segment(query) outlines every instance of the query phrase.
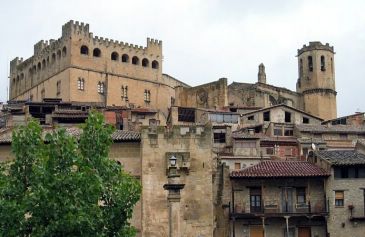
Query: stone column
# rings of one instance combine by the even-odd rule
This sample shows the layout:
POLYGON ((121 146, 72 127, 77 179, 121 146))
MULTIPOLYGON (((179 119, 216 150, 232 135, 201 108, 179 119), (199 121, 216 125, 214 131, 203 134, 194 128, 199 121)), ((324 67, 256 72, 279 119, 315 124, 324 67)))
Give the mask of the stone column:
POLYGON ((179 184, 179 175, 169 175, 168 178, 168 183, 163 186, 165 190, 168 190, 168 197, 167 197, 169 209, 169 237, 179 237, 181 236, 180 227, 180 190, 184 188, 185 184, 179 184))

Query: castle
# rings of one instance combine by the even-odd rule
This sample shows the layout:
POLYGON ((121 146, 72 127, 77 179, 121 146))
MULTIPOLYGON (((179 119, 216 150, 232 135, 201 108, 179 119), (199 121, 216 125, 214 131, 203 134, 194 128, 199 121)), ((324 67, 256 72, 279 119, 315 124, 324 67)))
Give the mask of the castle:
POLYGON ((39 119, 45 130, 53 129, 55 125, 65 127, 71 136, 75 136, 75 125, 86 120, 89 108, 95 108, 104 114, 106 122, 117 128, 109 156, 121 163, 126 171, 141 181, 143 187, 141 200, 135 207, 131 224, 137 228, 138 236, 159 237, 163 236, 268 237, 294 236, 309 237, 342 236, 350 232, 354 237, 362 237, 364 225, 364 212, 365 144, 364 112, 337 119, 334 56, 333 46, 312 41, 297 51, 298 65, 298 77, 295 91, 268 84, 264 64, 259 64, 257 83, 232 82, 229 86, 225 78, 192 87, 177 79, 162 72, 163 64, 162 41, 148 39, 145 47, 93 36, 87 24, 71 21, 62 26, 62 36, 57 40, 41 41, 34 46, 34 55, 26 60, 16 58, 10 62, 10 102, 3 107, 4 114, 0 116, 0 160, 12 159, 11 148, 11 131, 14 126, 24 124, 28 116, 39 119), (345 207, 350 204, 356 208, 350 211, 345 207))
POLYGON ((88 24, 70 21, 62 27, 62 36, 57 40, 41 41, 34 45, 34 55, 28 59, 16 58, 10 62, 10 101, 20 100, 41 101, 45 98, 60 98, 67 102, 77 102, 98 103, 107 106, 145 107, 157 109, 166 117, 168 108, 172 105, 185 105, 206 108, 212 107, 219 108, 230 106, 237 107, 265 107, 283 103, 327 120, 336 118, 336 100, 334 64, 334 49, 328 44, 323 45, 319 42, 312 42, 298 50, 298 69, 299 75, 296 92, 267 84, 264 64, 260 64, 257 83, 253 84, 243 83, 233 83, 221 91, 226 94, 217 97, 210 88, 199 87, 200 89, 191 88, 184 83, 172 77, 162 73, 162 41, 147 39, 147 46, 144 47, 95 36, 90 32, 88 24), (207 104, 208 99, 213 103, 207 104))

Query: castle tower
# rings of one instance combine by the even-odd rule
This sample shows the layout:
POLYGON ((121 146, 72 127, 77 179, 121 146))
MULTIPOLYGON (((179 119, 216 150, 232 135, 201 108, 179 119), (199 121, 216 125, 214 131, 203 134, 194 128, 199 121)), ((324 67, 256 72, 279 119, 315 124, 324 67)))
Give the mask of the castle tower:
POLYGON ((267 84, 266 83, 266 78, 265 67, 263 63, 262 62, 259 66, 258 78, 258 82, 261 83, 267 84))
POLYGON ((297 92, 301 93, 303 97, 304 109, 307 112, 326 120, 337 118, 336 95, 335 86, 334 49, 328 43, 324 45, 320 42, 310 42, 308 46, 304 45, 302 49, 298 49, 298 66, 299 78, 297 82, 297 92))

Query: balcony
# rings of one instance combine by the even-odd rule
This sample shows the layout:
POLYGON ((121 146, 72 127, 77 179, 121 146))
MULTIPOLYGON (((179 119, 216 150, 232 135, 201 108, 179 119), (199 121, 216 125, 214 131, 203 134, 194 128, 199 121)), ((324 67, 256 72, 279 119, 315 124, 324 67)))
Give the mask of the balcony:
POLYGON ((246 206, 245 203, 237 204, 233 205, 230 216, 236 219, 248 219, 266 217, 279 217, 290 216, 305 217, 328 216, 328 204, 324 201, 318 201, 311 205, 311 202, 305 203, 294 203, 284 202, 280 203, 274 202, 268 202, 266 201, 260 205, 262 206, 246 206))

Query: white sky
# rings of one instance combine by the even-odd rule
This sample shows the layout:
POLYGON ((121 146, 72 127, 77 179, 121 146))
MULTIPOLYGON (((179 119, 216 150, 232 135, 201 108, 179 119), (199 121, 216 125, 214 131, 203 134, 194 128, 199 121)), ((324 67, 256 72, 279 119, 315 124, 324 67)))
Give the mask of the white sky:
POLYGON ((18 56, 26 59, 33 54, 33 45, 40 40, 61 37, 61 26, 71 19, 81 21, 90 24, 90 31, 99 36, 145 46, 147 37, 162 40, 164 57, 163 72, 171 75, 193 86, 210 82, 226 76, 230 84, 232 81, 253 83, 257 81, 258 65, 262 62, 266 65, 267 82, 272 85, 285 87, 294 90, 298 76, 296 50, 311 41, 320 41, 334 46, 336 52, 335 61, 338 116, 350 114, 356 111, 365 111, 365 94, 363 89, 365 84, 365 1, 309 0, 300 1, 288 0, 263 1, 235 0, 183 0, 179 1, 165 0, 135 0, 131 1, 117 0, 113 1, 79 0, 48 1, 34 0, 2 1, 0 13, 0 28, 2 32, 0 39, 0 101, 6 101, 8 80, 9 61, 18 56))

